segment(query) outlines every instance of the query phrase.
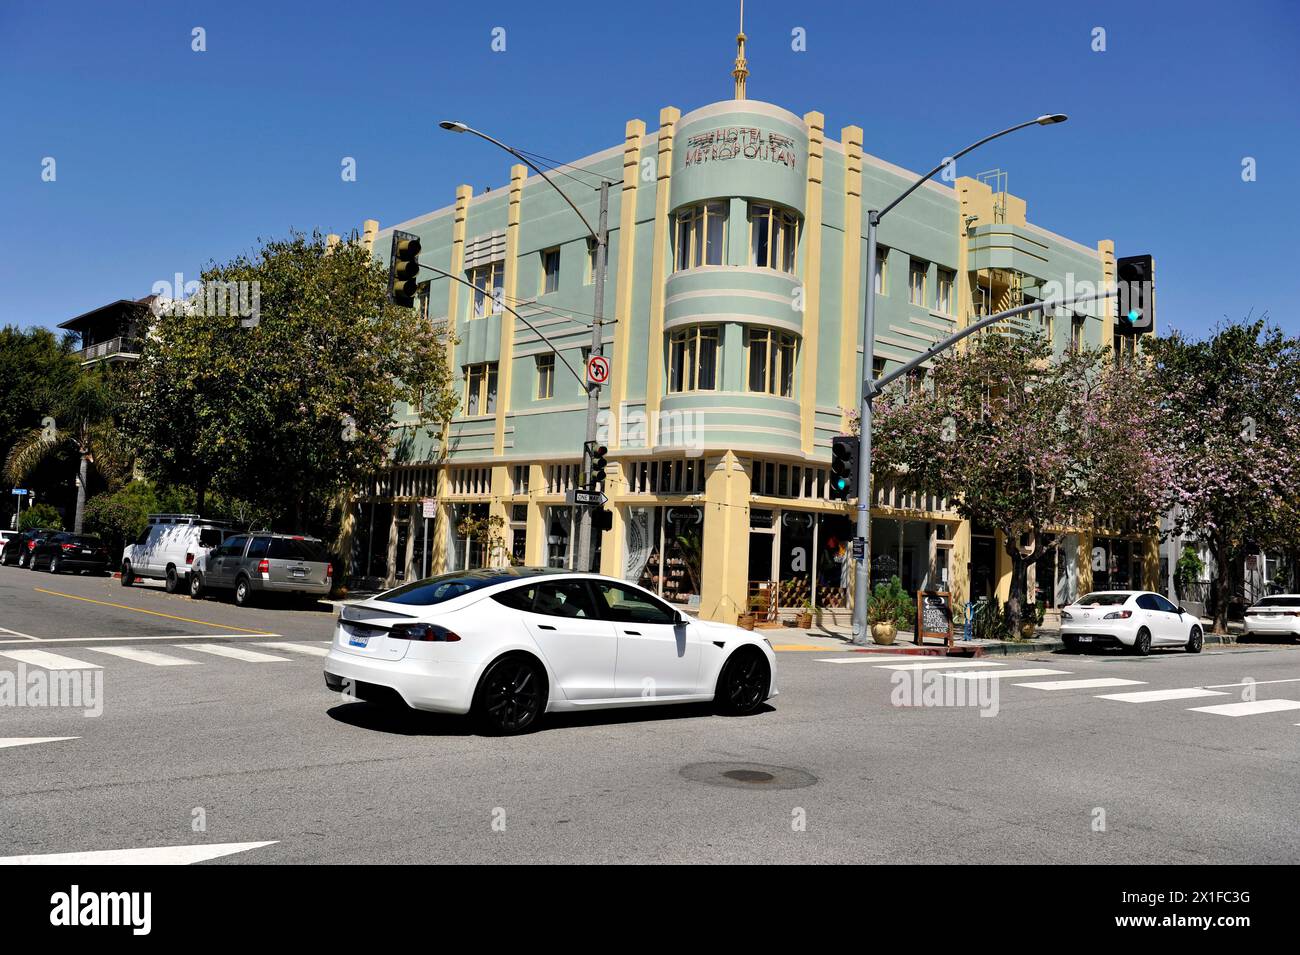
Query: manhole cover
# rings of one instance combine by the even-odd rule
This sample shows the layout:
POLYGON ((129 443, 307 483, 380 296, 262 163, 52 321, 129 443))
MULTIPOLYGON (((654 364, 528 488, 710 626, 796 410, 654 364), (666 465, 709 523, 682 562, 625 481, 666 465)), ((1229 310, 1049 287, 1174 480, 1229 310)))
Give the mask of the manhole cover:
POLYGON ((679 772, 685 779, 723 787, 757 790, 787 790, 807 787, 818 783, 817 777, 803 770, 795 768, 746 763, 709 762, 685 765, 679 772))

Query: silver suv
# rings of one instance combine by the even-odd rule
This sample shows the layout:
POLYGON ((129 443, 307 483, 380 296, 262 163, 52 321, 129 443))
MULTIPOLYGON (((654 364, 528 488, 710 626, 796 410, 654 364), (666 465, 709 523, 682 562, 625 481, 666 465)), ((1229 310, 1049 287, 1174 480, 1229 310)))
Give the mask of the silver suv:
POLYGON ((237 606, 248 606, 260 593, 285 594, 301 598, 314 598, 329 594, 332 584, 332 564, 323 543, 318 539, 295 535, 257 532, 233 536, 198 560, 190 572, 190 596, 198 599, 210 590, 230 590, 237 606))

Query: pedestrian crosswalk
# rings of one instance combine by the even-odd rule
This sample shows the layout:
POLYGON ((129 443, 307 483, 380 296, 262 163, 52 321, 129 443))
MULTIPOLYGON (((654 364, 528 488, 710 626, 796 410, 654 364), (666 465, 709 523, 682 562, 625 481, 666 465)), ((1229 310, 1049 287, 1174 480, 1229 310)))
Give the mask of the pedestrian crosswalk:
MULTIPOLYGON (((907 673, 909 677, 934 671, 935 677, 953 681, 988 681, 998 683, 1010 682, 1015 687, 1041 692, 1082 691, 1147 686, 1147 681, 1114 677, 1082 677, 1066 679, 1028 679, 1035 677, 1071 677, 1071 671, 1042 667, 1010 667, 1003 661, 976 659, 954 660, 941 657, 905 658, 869 654, 852 657, 827 657, 817 661, 836 664, 854 663, 889 672, 895 680, 907 673)), ((1228 697, 1230 701, 1233 695, 1227 691, 1228 687, 1255 687, 1265 683, 1296 683, 1299 679, 1284 679, 1212 686, 1199 686, 1139 689, 1093 694, 1092 699, 1138 705, 1228 697)), ((1245 717, 1300 710, 1300 700, 1282 699, 1243 699, 1239 701, 1189 707, 1187 711, 1228 717, 1245 717)))
POLYGON ((238 646, 220 643, 187 643, 168 646, 165 652, 151 647, 98 645, 77 648, 58 653, 32 648, 0 650, 0 670, 16 664, 51 671, 102 669, 107 660, 99 663, 99 657, 152 667, 177 667, 198 666, 213 662, 215 658, 249 664, 285 663, 292 659, 319 658, 328 654, 329 641, 291 642, 290 641, 249 643, 238 646))

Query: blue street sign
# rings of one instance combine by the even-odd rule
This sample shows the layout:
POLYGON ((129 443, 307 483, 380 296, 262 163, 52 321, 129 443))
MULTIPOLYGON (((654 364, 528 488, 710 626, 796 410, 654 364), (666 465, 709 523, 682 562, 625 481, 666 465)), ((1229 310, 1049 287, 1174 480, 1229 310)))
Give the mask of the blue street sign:
POLYGON ((14 495, 25 496, 30 492, 26 489, 20 488, 13 488, 11 492, 14 495))

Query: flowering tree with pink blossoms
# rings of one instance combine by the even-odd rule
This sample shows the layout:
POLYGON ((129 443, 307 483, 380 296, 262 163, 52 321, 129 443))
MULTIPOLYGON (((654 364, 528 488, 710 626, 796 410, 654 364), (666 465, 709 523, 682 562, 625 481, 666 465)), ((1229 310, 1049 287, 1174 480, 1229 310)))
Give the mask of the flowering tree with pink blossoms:
POLYGON ((1090 523, 1111 528, 1130 524, 1153 529, 1168 500, 1171 463, 1160 441, 1166 410, 1157 399, 1155 380, 1147 363, 1115 361, 1108 352, 1081 350, 1054 356, 1050 345, 1038 335, 985 333, 963 349, 937 358, 928 382, 893 386, 877 400, 874 434, 875 477, 890 477, 909 489, 947 497, 964 518, 1001 530, 1012 570, 1006 617, 1015 634, 1026 614, 1027 569, 1044 553, 1047 529, 1090 523))
POLYGON ((1225 633, 1235 574, 1247 555, 1259 548, 1294 551, 1300 534, 1300 390, 1300 338, 1288 336, 1263 318, 1221 325, 1204 341, 1192 341, 1177 333, 1150 343, 1147 349, 1161 383, 1170 426, 1168 448, 1176 463, 1173 485, 1178 531, 1197 537, 1207 545, 1217 566, 1213 581, 1214 631, 1225 633))

